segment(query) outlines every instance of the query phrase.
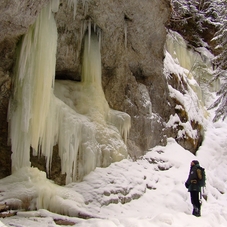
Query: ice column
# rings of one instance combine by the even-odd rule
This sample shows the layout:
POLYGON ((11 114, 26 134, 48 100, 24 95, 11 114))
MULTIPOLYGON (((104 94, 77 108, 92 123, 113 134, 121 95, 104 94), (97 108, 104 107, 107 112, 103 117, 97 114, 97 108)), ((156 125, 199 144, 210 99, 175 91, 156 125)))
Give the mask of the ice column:
POLYGON ((101 74, 102 76, 101 67, 101 58, 99 41, 97 35, 93 32, 85 37, 85 43, 83 59, 82 78, 83 86, 90 90, 87 94, 88 94, 90 98, 90 102, 93 107, 89 109, 89 113, 91 118, 98 122, 102 122, 104 119, 104 124, 110 123, 111 124, 118 128, 119 131, 125 142, 129 132, 131 120, 129 115, 120 111, 110 109, 108 104, 105 98, 105 95, 102 88, 101 81, 101 74))
MULTIPOLYGON (((25 166, 30 166, 30 146, 38 153, 40 140, 44 135, 44 130, 47 116, 49 111, 50 101, 53 91, 56 57, 57 35, 57 30, 54 18, 51 12, 51 3, 41 11, 34 25, 30 26, 28 32, 24 36, 21 42, 20 52, 17 62, 14 85, 14 92, 10 102, 8 118, 9 118, 9 136, 12 146, 12 170, 14 171, 25 166)), ((55 10, 57 5, 53 4, 55 10)))

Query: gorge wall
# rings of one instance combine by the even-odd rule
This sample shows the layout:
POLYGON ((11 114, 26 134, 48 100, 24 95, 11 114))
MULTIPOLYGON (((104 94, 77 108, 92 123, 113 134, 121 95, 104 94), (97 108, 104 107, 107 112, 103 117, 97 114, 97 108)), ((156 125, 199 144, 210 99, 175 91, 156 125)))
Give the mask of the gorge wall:
MULTIPOLYGON (((129 155, 134 159, 144 154, 146 150, 159 144, 165 144, 165 139, 170 136, 176 137, 176 129, 169 129, 165 127, 171 115, 175 113, 176 100, 169 95, 167 79, 163 74, 164 47, 166 40, 166 30, 165 25, 169 19, 171 11, 169 0, 135 0, 123 1, 119 0, 113 1, 89 0, 78 1, 74 0, 65 1, 61 0, 59 5, 59 9, 55 14, 55 19, 57 24, 58 36, 56 62, 56 79, 77 81, 81 81, 83 38, 87 30, 93 29, 97 31, 101 39, 102 79, 102 86, 109 105, 112 109, 125 112, 131 116, 131 128, 127 143, 129 155)), ((0 7, 0 106, 1 110, 0 117, 0 153, 2 158, 0 162, 1 169, 0 178, 10 174, 10 162, 11 148, 7 141, 7 114, 9 98, 13 90, 14 68, 16 59, 17 45, 23 35, 34 22, 41 9, 50 1, 46 0, 29 0, 19 1, 5 0, 0 7)), ((200 132, 198 137, 194 139, 188 138, 181 140, 181 144, 194 153, 199 145, 202 136, 200 132)), ((202 125, 192 122, 194 129, 200 131, 202 125)), ((37 165, 40 160, 35 159, 32 164, 37 165)), ((40 168, 45 168, 41 161, 40 168)))

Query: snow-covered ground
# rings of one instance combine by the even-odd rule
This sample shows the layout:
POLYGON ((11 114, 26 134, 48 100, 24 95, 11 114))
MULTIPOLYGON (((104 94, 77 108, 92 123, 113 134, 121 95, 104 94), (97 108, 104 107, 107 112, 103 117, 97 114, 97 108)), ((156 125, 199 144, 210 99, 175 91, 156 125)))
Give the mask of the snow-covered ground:
MULTIPOLYGON (((83 182, 67 185, 67 189, 71 189, 83 195, 86 204, 83 208, 84 212, 94 217, 89 219, 75 218, 55 214, 43 209, 33 212, 18 212, 17 216, 0 219, 0 226, 32 226, 30 227, 41 226, 46 227, 59 226, 53 221, 57 219, 67 220, 76 223, 75 226, 80 227, 140 227, 167 227, 171 226, 178 227, 188 227, 192 226, 207 227, 227 226, 227 190, 226 186, 227 178, 226 170, 227 164, 227 122, 208 123, 204 141, 199 149, 196 157, 188 151, 179 146, 173 139, 169 138, 167 146, 158 146, 149 151, 143 158, 134 162, 130 160, 125 160, 112 164, 107 168, 98 168, 85 177, 83 182), (202 217, 196 217, 191 214, 192 208, 189 195, 184 185, 187 178, 191 160, 198 159, 201 165, 206 168, 207 180, 207 185, 205 189, 207 196, 207 201, 202 198, 202 217)), ((20 193, 19 188, 17 188, 18 195, 20 193)))
MULTIPOLYGON (((106 168, 97 168, 85 177, 82 182, 72 183, 63 188, 46 179, 45 173, 35 168, 24 168, 9 177, 0 180, 0 203, 14 204, 14 210, 21 206, 24 210, 28 209, 33 210, 37 207, 37 211, 24 211, 18 210, 17 215, 0 219, 0 226, 35 227, 41 226, 46 227, 63 226, 63 223, 56 220, 63 220, 70 225, 78 227, 200 227, 227 227, 227 221, 227 121, 212 123, 213 109, 209 117, 201 121, 204 127, 204 140, 195 156, 177 144, 173 138, 169 138, 166 146, 158 146, 148 151, 146 155, 135 161, 127 159, 112 164, 106 168), (197 159, 206 170, 207 184, 203 193, 208 199, 202 198, 202 217, 196 217, 192 215, 192 207, 189 194, 184 184, 188 176, 191 160, 197 159)), ((197 99, 191 88, 184 95, 169 87, 171 94, 181 102, 189 115, 190 119, 196 118, 199 122, 202 115, 200 109, 192 108, 192 103, 196 103, 197 99)), ((187 70, 179 66, 177 61, 168 54, 165 61, 166 76, 172 72, 176 75, 187 77, 187 70)), ((189 128, 190 124, 184 124, 185 128, 193 135, 194 131, 189 128)), ((188 81, 193 83, 193 89, 195 80, 191 76, 188 81)), ((208 92, 202 95, 208 94, 209 102, 212 94, 208 92)), ((174 123, 174 121, 169 121, 168 124, 174 123)))

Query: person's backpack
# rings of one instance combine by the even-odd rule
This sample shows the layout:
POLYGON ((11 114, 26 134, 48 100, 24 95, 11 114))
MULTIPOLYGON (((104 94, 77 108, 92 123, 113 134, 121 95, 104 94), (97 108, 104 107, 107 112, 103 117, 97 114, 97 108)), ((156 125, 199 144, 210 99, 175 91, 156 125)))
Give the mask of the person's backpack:
POLYGON ((206 176, 205 169, 203 167, 199 166, 198 168, 201 170, 202 178, 199 182, 199 183, 201 187, 205 187, 206 185, 206 176))

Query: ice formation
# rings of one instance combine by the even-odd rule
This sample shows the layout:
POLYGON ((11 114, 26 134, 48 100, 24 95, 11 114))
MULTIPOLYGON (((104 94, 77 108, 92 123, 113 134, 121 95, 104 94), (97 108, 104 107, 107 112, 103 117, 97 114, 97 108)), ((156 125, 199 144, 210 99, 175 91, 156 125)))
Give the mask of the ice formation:
POLYGON ((198 48, 195 50, 189 49, 187 44, 181 35, 176 32, 169 31, 167 36, 166 45, 166 49, 173 59, 178 64, 188 72, 184 71, 188 78, 188 81, 191 87, 196 93, 202 105, 204 105, 207 101, 207 97, 210 92, 216 92, 219 88, 219 81, 215 81, 211 83, 210 82, 213 76, 212 77, 213 68, 212 63, 213 55, 204 47, 198 48))
MULTIPOLYGON (((53 14, 58 8, 58 1, 52 1, 47 7, 43 9, 34 25, 30 27, 27 33, 22 39, 20 51, 17 64, 14 85, 14 92, 10 102, 8 115, 10 128, 9 138, 12 145, 12 171, 14 172, 21 168, 30 166, 30 147, 32 148, 35 155, 44 155, 46 158, 46 168, 48 173, 51 167, 52 159, 53 146, 58 144, 62 173, 66 173, 66 183, 78 180, 98 166, 104 167, 114 162, 127 157, 127 146, 125 144, 130 127, 130 116, 122 112, 110 109, 101 86, 101 69, 100 38, 91 28, 91 21, 88 25, 88 33, 85 38, 83 59, 82 82, 78 83, 70 81, 54 82, 55 73, 57 38, 57 29, 53 14)), ((77 1, 73 1, 74 7, 77 1)))
POLYGON ((51 11, 51 3, 47 7, 42 10, 34 25, 32 25, 24 36, 21 42, 20 53, 18 57, 14 86, 14 92, 10 101, 9 112, 8 114, 10 127, 9 128, 9 136, 12 146, 12 169, 13 171, 25 166, 30 166, 30 146, 35 150, 33 151, 38 152, 40 144, 45 132, 46 118, 49 111, 50 102, 53 90, 55 72, 57 37, 57 30, 54 17, 51 11))
POLYGON ((197 130, 193 128, 189 122, 197 122, 201 125, 205 126, 205 120, 209 115, 206 108, 207 104, 210 100, 210 96, 214 90, 218 88, 218 84, 213 84, 213 88, 209 83, 212 76, 212 56, 209 51, 204 48, 197 49, 196 51, 188 48, 186 41, 177 32, 169 31, 166 42, 166 50, 164 64, 164 73, 168 79, 174 75, 175 79, 177 79, 182 85, 183 92, 181 92, 170 84, 168 85, 170 97, 178 101, 178 104, 174 107, 178 111, 186 110, 187 116, 187 122, 184 122, 176 112, 175 115, 171 115, 166 125, 168 127, 172 127, 174 128, 180 125, 182 129, 179 129, 177 137, 182 138, 189 136, 194 139, 196 139, 198 135, 197 130))
POLYGON ((125 44, 125 48, 127 48, 127 33, 128 27, 127 29, 127 24, 125 21, 124 28, 124 34, 125 44))
POLYGON ((79 167, 77 175, 79 179, 97 166, 101 166, 104 167, 115 161, 119 161, 127 157, 127 148, 125 144, 130 127, 130 117, 128 114, 118 111, 110 109, 105 97, 101 84, 101 58, 98 38, 93 31, 90 36, 88 33, 85 38, 82 71, 82 82, 64 81, 56 81, 55 86, 55 95, 65 103, 67 107, 74 111, 79 121, 80 122, 85 121, 82 125, 84 132, 75 135, 75 137, 81 136, 78 152, 79 158, 75 159, 74 164, 78 163, 79 167))
MULTIPOLYGON (((78 0, 67 0, 68 5, 71 9, 72 6, 73 10, 73 18, 75 19, 76 14, 77 10, 78 0)), ((86 4, 88 0, 81 0, 83 5, 84 11, 85 16, 87 12, 87 4, 86 4)), ((56 0, 58 1, 60 0, 56 0)))
POLYGON ((37 210, 42 209, 46 209, 56 213, 63 214, 71 216, 78 216, 78 213, 85 213, 85 208, 84 199, 82 195, 76 192, 65 187, 58 186, 46 178, 45 172, 39 171, 37 168, 25 167, 19 170, 11 175, 3 179, 0 179, 0 185, 1 195, 0 199, 2 203, 6 203, 13 209, 37 210))

